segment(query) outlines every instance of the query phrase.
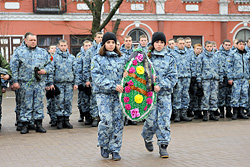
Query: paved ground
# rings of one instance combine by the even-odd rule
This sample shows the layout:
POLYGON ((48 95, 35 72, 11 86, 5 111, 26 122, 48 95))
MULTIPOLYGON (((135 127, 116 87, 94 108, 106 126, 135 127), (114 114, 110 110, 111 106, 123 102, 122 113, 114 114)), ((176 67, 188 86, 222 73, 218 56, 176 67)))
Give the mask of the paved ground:
POLYGON ((12 167, 17 166, 27 167, 31 166, 58 167, 78 166, 91 167, 129 167, 133 166, 144 167, 190 167, 194 166, 201 167, 212 167, 216 166, 221 167, 229 167, 233 166, 240 167, 250 167, 250 120, 242 120, 232 121, 229 119, 224 119, 217 122, 208 122, 194 121, 190 123, 174 123, 171 125, 172 135, 172 140, 169 146, 169 150, 170 158, 166 159, 160 159, 158 152, 158 148, 154 142, 155 150, 151 153, 147 152, 140 134, 142 128, 142 124, 135 126, 128 126, 124 128, 123 144, 121 153, 122 161, 115 162, 110 159, 104 159, 100 156, 100 152, 97 146, 97 128, 92 128, 77 122, 79 113, 76 107, 76 99, 77 95, 75 94, 73 105, 73 113, 71 117, 71 121, 75 128, 71 130, 64 129, 58 130, 49 126, 49 119, 47 113, 44 122, 44 127, 48 130, 46 134, 42 134, 32 131, 28 134, 22 135, 14 129, 15 117, 14 109, 15 105, 13 92, 8 91, 3 99, 3 115, 2 122, 3 126, 0 135, 0 167, 8 166, 12 167))

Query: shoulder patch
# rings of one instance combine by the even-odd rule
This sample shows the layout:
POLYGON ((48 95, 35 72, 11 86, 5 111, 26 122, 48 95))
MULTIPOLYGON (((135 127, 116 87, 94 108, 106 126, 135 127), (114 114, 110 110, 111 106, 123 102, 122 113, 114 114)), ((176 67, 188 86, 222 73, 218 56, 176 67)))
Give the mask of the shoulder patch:
POLYGON ((95 66, 93 61, 92 63, 91 61, 91 70, 93 70, 95 66))

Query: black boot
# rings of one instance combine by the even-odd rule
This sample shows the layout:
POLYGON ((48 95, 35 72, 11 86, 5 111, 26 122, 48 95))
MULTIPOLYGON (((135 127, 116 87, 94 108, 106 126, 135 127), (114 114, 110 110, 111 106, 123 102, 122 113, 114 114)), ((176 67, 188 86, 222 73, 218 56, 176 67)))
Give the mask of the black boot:
POLYGON ((180 116, 180 120, 183 121, 189 121, 187 122, 192 121, 192 118, 187 117, 187 110, 183 109, 182 111, 181 109, 180 116))
POLYGON ((227 118, 231 118, 232 116, 231 107, 226 107, 226 116, 227 118))
POLYGON ((208 121, 208 111, 205 111, 204 109, 203 114, 203 121, 208 121))
POLYGON ((36 126, 32 123, 29 123, 28 128, 30 130, 36 130, 36 126))
POLYGON ((99 123, 100 119, 99 116, 94 118, 92 123, 92 127, 97 127, 99 123))
POLYGON ((128 120, 128 125, 137 125, 137 121, 134 121, 128 120))
POLYGON ((153 147, 153 143, 152 142, 148 142, 144 139, 145 146, 148 151, 151 152, 152 152, 154 148, 153 147))
POLYGON ((233 107, 233 111, 232 120, 237 120, 238 114, 238 107, 233 107))
POLYGON ((22 127, 22 123, 18 121, 16 129, 16 131, 21 131, 22 127))
POLYGON ((24 134, 29 133, 29 131, 28 126, 29 122, 22 122, 22 127, 20 133, 20 134, 24 134))
POLYGON ((125 115, 124 122, 124 126, 128 126, 128 120, 126 116, 125 115))
POLYGON ((91 125, 93 121, 93 120, 89 112, 85 112, 84 114, 83 112, 85 119, 85 125, 91 125))
POLYGON ((64 127, 68 129, 73 129, 73 127, 70 123, 69 120, 69 116, 65 116, 64 119, 64 127))
POLYGON ((168 158, 169 156, 168 151, 167 153, 167 149, 168 145, 163 144, 159 146, 159 153, 162 159, 163 158, 168 158))
POLYGON ((215 116, 220 116, 220 114, 218 110, 214 111, 213 111, 215 116))
POLYGON ((2 126, 2 125, 0 122, 0 130, 2 126))
POLYGON ((182 111, 174 109, 174 122, 180 122, 180 112, 182 111))
POLYGON ((78 120, 78 122, 83 122, 84 118, 84 114, 81 109, 80 111, 79 109, 80 115, 80 116, 78 120))
POLYGON ((53 127, 57 126, 57 121, 53 120, 51 120, 51 127, 53 127))
POLYGON ((194 117, 194 114, 192 110, 190 109, 188 109, 187 112, 187 116, 190 117, 194 117))
POLYGON ((219 107, 220 113, 220 118, 224 118, 225 112, 224 107, 219 107))
POLYGON ((249 117, 248 116, 244 114, 244 108, 243 107, 239 107, 238 113, 239 112, 238 114, 240 119, 249 119, 249 117))
POLYGON ((247 113, 247 116, 250 116, 250 109, 247 113))
POLYGON ((42 120, 37 120, 35 121, 36 127, 36 132, 45 133, 46 133, 46 131, 42 126, 42 120))
POLYGON ((64 117, 62 116, 58 116, 57 119, 57 129, 63 129, 63 125, 64 117))
POLYGON ((220 119, 216 117, 215 114, 216 111, 210 111, 210 114, 209 119, 211 120, 218 121, 220 119))

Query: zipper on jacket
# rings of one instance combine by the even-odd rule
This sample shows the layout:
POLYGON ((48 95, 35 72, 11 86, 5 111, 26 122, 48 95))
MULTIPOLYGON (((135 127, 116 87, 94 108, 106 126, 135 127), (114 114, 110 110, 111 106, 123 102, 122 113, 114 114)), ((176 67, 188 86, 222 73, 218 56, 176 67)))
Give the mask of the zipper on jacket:
POLYGON ((244 74, 244 62, 243 55, 242 53, 242 57, 243 69, 243 76, 244 74))

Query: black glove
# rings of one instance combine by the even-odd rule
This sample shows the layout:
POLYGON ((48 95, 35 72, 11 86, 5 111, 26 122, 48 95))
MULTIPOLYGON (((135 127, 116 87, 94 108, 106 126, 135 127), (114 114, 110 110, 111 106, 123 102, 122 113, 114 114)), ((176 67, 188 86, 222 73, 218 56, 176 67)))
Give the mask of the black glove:
POLYGON ((200 97, 204 96, 203 88, 201 87, 202 88, 198 88, 196 94, 196 96, 200 97))
POLYGON ((190 94, 194 95, 195 92, 194 85, 190 84, 189 91, 190 94))
POLYGON ((89 96, 91 95, 91 87, 86 87, 85 85, 84 90, 85 94, 89 96))
POLYGON ((194 85, 195 85, 196 81, 196 77, 191 77, 191 83, 189 84, 194 85))
POLYGON ((202 83, 200 82, 197 83, 197 88, 200 89, 202 89, 202 83))
POLYGON ((224 82, 221 82, 220 80, 219 84, 219 88, 223 88, 224 86, 224 82))
POLYGON ((81 85, 78 85, 78 90, 80 91, 84 91, 84 87, 81 83, 81 85))
POLYGON ((38 71, 39 71, 41 70, 37 67, 34 68, 35 76, 35 77, 38 82, 41 81, 41 77, 38 73, 38 71))
POLYGON ((227 87, 231 88, 233 86, 234 82, 233 81, 232 85, 231 85, 227 83, 227 87))

